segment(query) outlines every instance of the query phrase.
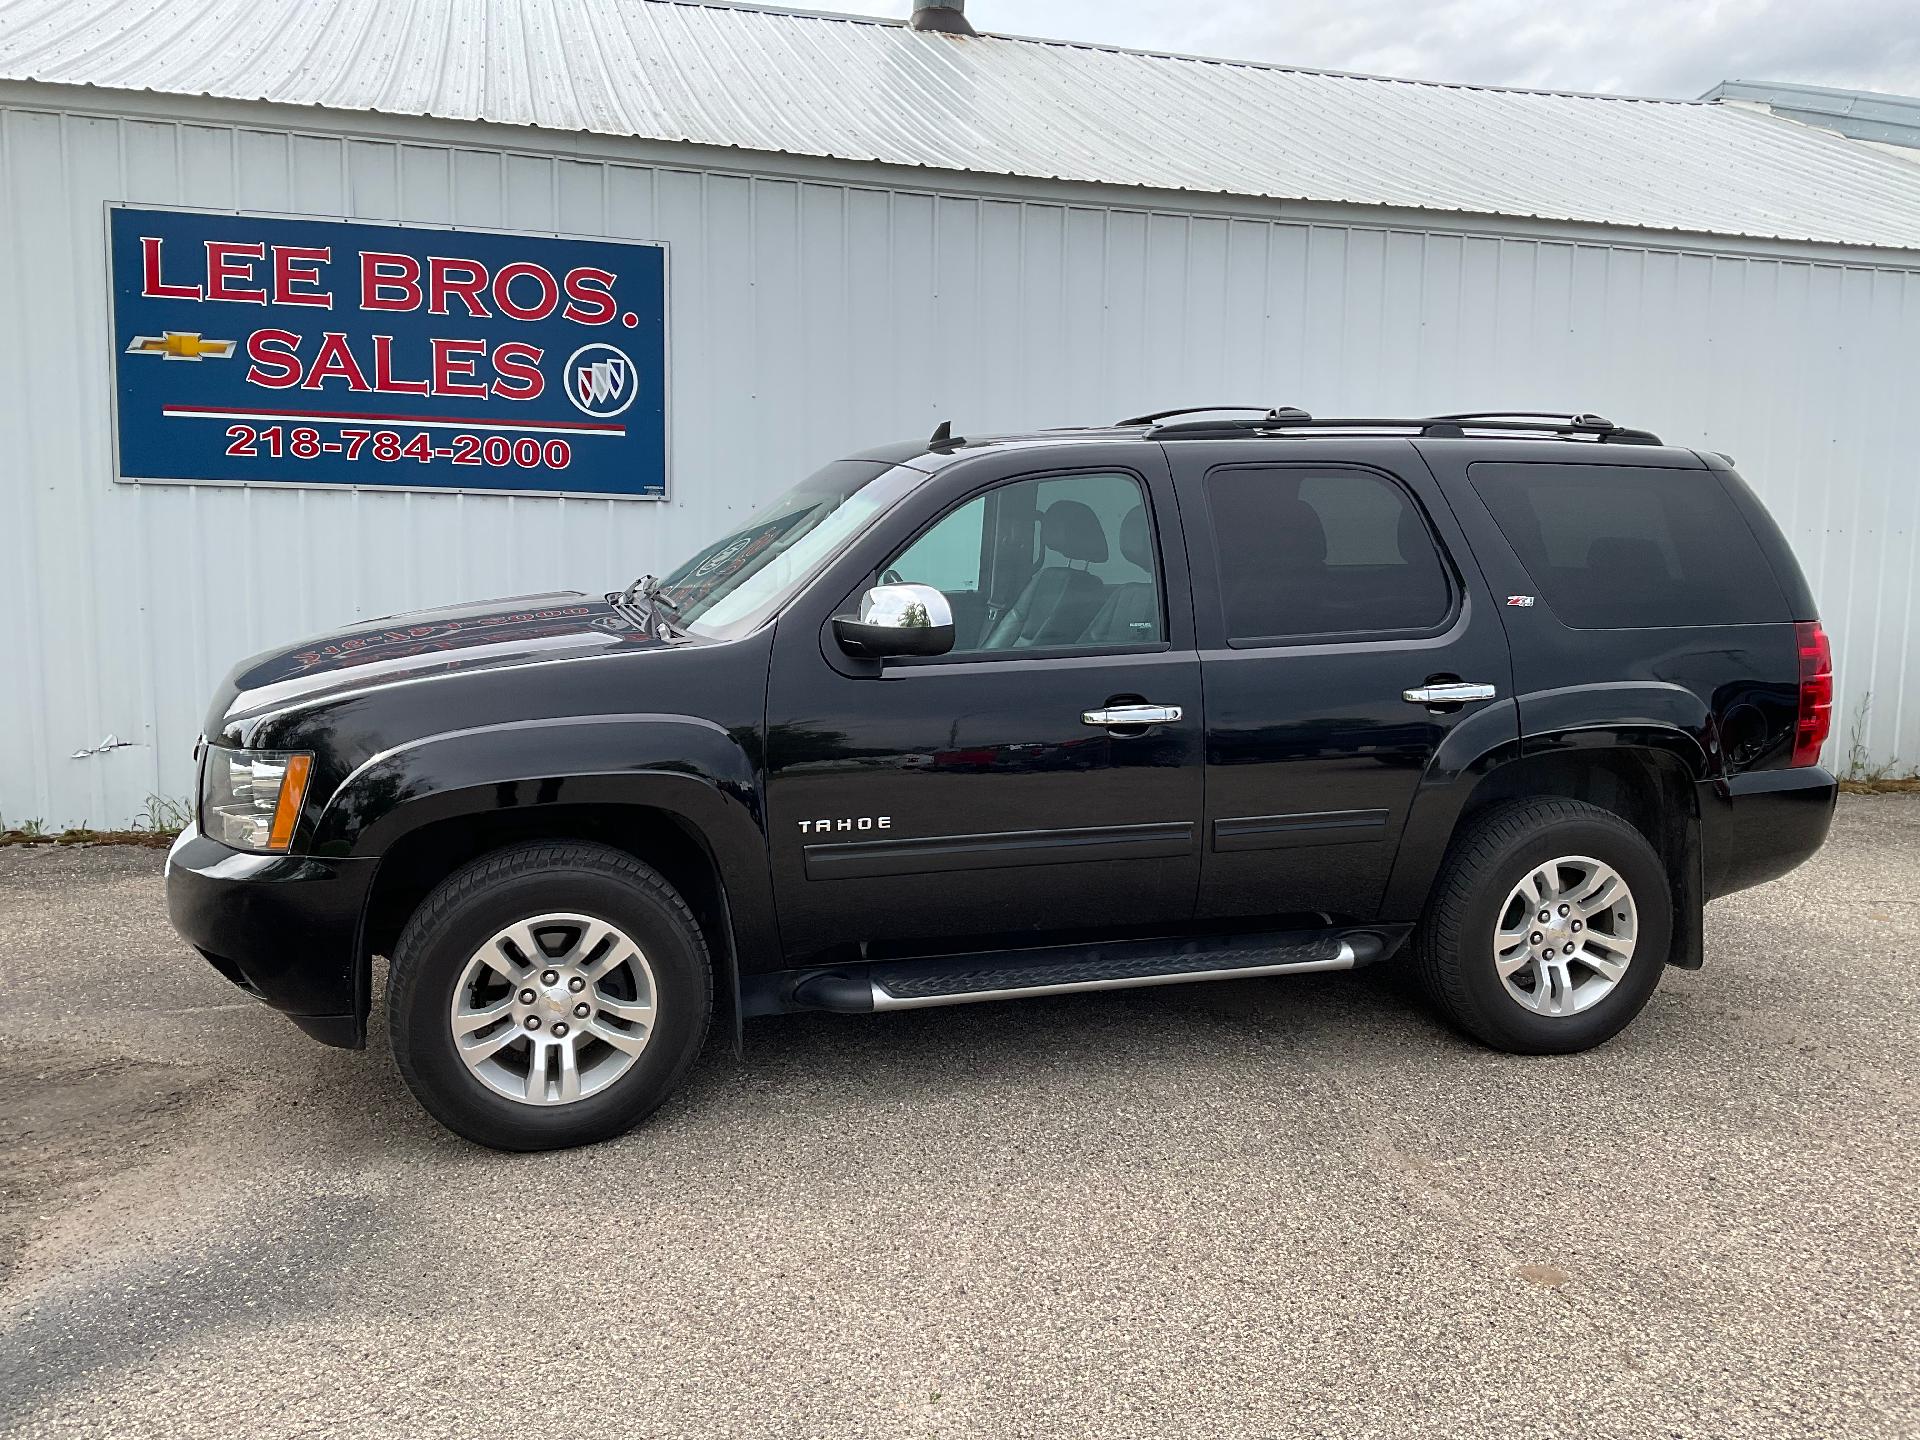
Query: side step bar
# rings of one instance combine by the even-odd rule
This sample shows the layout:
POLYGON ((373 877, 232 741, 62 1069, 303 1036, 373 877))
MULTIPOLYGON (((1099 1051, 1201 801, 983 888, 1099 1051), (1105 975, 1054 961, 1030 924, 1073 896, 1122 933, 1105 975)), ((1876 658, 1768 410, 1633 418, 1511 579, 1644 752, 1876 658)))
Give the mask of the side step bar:
POLYGON ((908 961, 878 962, 804 974, 771 1004, 750 1006, 749 1014, 778 1010, 821 1010, 850 1013, 899 1010, 1068 993, 1351 969, 1380 958, 1392 947, 1387 935, 1371 930, 1274 933, 1190 939, 1132 941, 1019 951, 981 952, 908 961))

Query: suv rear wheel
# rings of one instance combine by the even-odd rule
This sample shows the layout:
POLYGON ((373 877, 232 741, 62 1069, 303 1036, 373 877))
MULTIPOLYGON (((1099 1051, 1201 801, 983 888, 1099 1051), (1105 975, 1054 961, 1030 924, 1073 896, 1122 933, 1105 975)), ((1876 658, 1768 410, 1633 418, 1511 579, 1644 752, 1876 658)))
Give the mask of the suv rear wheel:
POLYGON ((682 899, 657 873, 617 849, 579 842, 535 842, 490 853, 442 881, 409 920, 391 958, 388 1028, 401 1076, 426 1109, 455 1132, 494 1149, 534 1150, 592 1143, 625 1132, 651 1113, 677 1085, 702 1046, 711 1012, 711 972, 703 936, 682 899))
POLYGON ((1522 1054, 1566 1053, 1592 1048, 1617 1034, 1639 1013, 1656 987, 1671 944, 1673 901, 1664 866, 1643 835, 1619 815, 1581 802, 1544 798, 1503 805, 1476 819, 1455 842, 1442 871, 1414 948, 1416 967, 1429 996, 1458 1027, 1494 1048, 1522 1054))

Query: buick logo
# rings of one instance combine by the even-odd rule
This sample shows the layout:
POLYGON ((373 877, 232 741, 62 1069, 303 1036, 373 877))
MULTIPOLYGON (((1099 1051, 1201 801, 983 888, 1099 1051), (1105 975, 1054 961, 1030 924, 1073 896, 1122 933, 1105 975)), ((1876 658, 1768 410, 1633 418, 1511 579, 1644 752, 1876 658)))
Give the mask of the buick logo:
POLYGON ((576 350, 565 365, 564 386, 568 397, 582 413, 595 418, 608 418, 619 415, 631 406, 638 394, 639 380, 636 366, 623 351, 609 344, 593 343, 576 350))
POLYGON ((754 542, 754 537, 749 536, 738 538, 704 560, 696 567, 693 575, 697 578, 703 578, 713 573, 728 563, 754 542))

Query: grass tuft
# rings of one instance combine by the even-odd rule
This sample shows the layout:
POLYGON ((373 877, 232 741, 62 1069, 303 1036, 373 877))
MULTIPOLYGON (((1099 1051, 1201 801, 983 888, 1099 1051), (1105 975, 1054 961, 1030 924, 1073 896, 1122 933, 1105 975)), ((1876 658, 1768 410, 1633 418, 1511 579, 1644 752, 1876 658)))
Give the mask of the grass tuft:
POLYGON ((48 831, 43 819, 37 818, 9 826, 0 816, 0 847, 42 845, 127 845, 166 849, 193 818, 194 806, 192 799, 177 799, 156 794, 148 796, 131 828, 97 830, 86 824, 57 831, 48 831))

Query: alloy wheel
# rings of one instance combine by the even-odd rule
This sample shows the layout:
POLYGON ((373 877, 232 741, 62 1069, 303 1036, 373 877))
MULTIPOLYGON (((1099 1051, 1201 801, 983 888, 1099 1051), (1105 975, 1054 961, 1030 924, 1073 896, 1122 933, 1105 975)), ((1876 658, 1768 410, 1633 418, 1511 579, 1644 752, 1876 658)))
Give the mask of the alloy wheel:
POLYGON ((537 915, 500 929, 468 959, 455 989, 449 1017, 456 1049, 468 1069, 493 1092, 520 1103, 547 1106, 578 1102, 606 1089, 628 1071, 645 1048, 653 1031, 656 997, 654 978, 643 951, 621 930, 605 920, 582 914, 562 912, 537 915))
POLYGON ((1630 887, 1613 867, 1587 856, 1567 856, 1533 867, 1511 890, 1497 917, 1492 945, 1495 968, 1508 995, 1525 1009, 1544 1016, 1568 1016, 1590 1009, 1615 989, 1633 959, 1639 914, 1630 887))

